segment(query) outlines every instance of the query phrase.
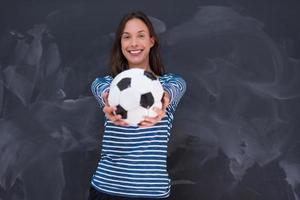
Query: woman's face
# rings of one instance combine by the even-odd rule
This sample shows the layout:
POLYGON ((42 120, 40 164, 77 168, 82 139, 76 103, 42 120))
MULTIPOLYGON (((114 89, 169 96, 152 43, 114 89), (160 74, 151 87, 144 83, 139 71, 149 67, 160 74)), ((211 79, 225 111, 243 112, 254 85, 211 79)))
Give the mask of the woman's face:
POLYGON ((154 44, 154 38, 149 36, 151 35, 150 34, 148 28, 145 23, 141 20, 136 18, 128 21, 127 22, 124 28, 123 32, 121 36, 121 46, 123 55, 124 55, 128 62, 129 68, 133 68, 135 67, 142 68, 146 70, 150 70, 149 61, 149 55, 150 49, 154 44))

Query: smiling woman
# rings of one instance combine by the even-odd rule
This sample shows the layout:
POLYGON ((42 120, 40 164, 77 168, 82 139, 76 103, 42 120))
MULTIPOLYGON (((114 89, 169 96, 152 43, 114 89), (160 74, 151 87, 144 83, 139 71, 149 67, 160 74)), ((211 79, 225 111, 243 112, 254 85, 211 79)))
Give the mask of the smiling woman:
POLYGON ((124 17, 118 27, 110 58, 110 66, 112 70, 112 76, 108 76, 96 78, 91 87, 92 92, 98 101, 105 114, 104 132, 101 153, 101 157, 96 170, 92 178, 89 200, 118 200, 158 199, 156 198, 165 199, 169 197, 171 184, 167 169, 167 153, 169 137, 175 110, 186 89, 185 81, 176 74, 164 74, 164 67, 160 60, 158 40, 151 23, 147 16, 141 12, 133 12, 124 17), (111 106, 107 103, 107 97, 113 77, 125 70, 139 68, 148 72, 157 77, 164 89, 164 95, 162 99, 162 108, 155 108, 152 110, 158 114, 154 117, 144 117, 138 125, 129 125, 123 120, 121 115, 115 114, 116 108, 111 106))

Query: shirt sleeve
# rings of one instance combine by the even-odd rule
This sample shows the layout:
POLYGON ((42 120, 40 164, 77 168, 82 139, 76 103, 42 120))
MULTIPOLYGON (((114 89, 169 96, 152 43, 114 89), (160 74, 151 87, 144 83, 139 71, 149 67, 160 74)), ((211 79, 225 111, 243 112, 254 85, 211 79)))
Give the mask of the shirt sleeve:
POLYGON ((91 85, 91 90, 92 92, 99 104, 100 108, 104 107, 105 104, 104 101, 103 97, 102 97, 104 93, 109 91, 110 85, 112 81, 112 77, 110 76, 106 76, 104 77, 99 77, 94 80, 91 85))
POLYGON ((181 98, 184 94, 186 90, 186 83, 184 79, 177 75, 173 74, 168 74, 166 75, 165 76, 165 81, 163 81, 162 85, 165 91, 169 94, 170 98, 170 102, 169 106, 173 112, 175 110, 181 98))

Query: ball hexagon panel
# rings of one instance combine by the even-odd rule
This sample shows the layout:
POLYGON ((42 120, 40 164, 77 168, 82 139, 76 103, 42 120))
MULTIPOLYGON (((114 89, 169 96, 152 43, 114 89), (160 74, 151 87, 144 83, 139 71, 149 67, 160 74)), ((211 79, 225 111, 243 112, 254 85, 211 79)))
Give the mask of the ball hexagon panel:
POLYGON ((141 95, 133 88, 128 88, 120 92, 120 98, 119 96, 120 101, 120 105, 125 109, 128 111, 129 111, 134 108, 139 106, 140 105, 140 101, 141 95))
POLYGON ((120 73, 116 76, 114 78, 112 82, 110 83, 113 85, 117 85, 117 84, 121 79, 126 78, 130 78, 137 77, 142 75, 144 70, 142 69, 137 69, 133 68, 135 69, 126 70, 120 73))
POLYGON ((119 91, 118 87, 114 86, 111 86, 110 89, 108 97, 108 101, 110 106, 117 106, 120 102, 119 103, 120 89, 119 91))
POLYGON ((162 107, 162 102, 161 101, 158 101, 154 102, 154 103, 150 108, 149 110, 148 108, 148 112, 147 116, 152 117, 156 117, 157 115, 157 113, 152 109, 155 107, 161 109, 162 107))
POLYGON ((160 101, 162 99, 164 91, 162 86, 160 82, 158 80, 156 81, 152 81, 150 90, 155 100, 156 101, 160 101))
POLYGON ((128 111, 127 118, 126 120, 125 118, 125 122, 126 122, 130 124, 136 125, 142 121, 140 120, 143 120, 146 115, 147 117, 148 111, 148 110, 144 108, 140 107, 138 107, 134 109, 129 112, 128 111))
POLYGON ((133 69, 126 70, 117 75, 117 76, 121 75, 119 76, 126 77, 135 77, 143 75, 144 71, 143 69, 139 68, 131 68, 133 69))
POLYGON ((114 78, 112 82, 111 81, 111 85, 117 85, 117 84, 121 79, 126 78, 130 78, 139 76, 143 74, 145 70, 137 68, 132 68, 134 69, 126 70, 122 72, 116 76, 114 78))
POLYGON ((143 76, 139 76, 133 77, 131 84, 131 87, 136 89, 137 90, 142 94, 149 92, 152 84, 152 81, 144 76, 142 75, 143 76))

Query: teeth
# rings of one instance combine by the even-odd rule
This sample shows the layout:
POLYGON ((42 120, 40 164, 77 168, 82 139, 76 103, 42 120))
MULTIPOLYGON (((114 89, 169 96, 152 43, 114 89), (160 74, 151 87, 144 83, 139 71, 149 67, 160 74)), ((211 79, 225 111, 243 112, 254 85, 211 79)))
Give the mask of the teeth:
POLYGON ((136 54, 142 51, 140 50, 132 50, 128 52, 135 54, 136 54))

